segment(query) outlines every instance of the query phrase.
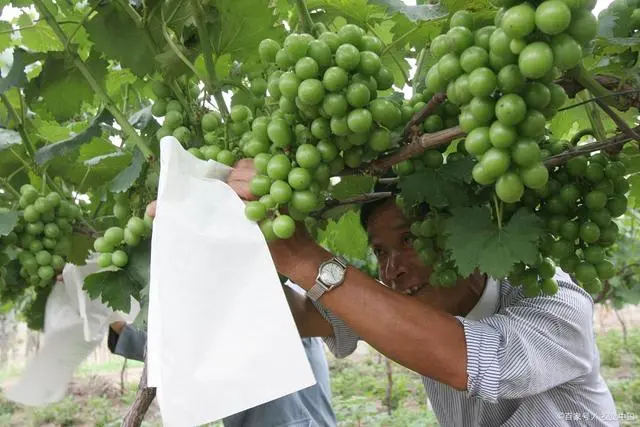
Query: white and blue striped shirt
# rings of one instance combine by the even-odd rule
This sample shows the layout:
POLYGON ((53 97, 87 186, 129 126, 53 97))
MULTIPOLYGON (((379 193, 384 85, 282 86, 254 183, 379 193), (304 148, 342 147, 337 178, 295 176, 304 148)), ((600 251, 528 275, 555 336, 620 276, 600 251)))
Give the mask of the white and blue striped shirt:
MULTIPOLYGON (((558 269, 555 277, 560 288, 555 296, 524 297, 520 287, 514 287, 506 280, 487 285, 479 303, 489 312, 481 313, 478 305, 465 317, 457 316, 464 328, 467 351, 467 391, 460 391, 427 377, 422 377, 424 386, 440 424, 445 427, 498 426, 545 426, 618 426, 615 403, 600 373, 600 362, 593 329, 593 301, 591 296, 573 282, 569 275, 558 269)), ((334 336, 325 338, 325 342, 336 357, 343 358, 355 351, 359 337, 343 322, 320 304, 315 303, 322 314, 333 326, 334 336)))

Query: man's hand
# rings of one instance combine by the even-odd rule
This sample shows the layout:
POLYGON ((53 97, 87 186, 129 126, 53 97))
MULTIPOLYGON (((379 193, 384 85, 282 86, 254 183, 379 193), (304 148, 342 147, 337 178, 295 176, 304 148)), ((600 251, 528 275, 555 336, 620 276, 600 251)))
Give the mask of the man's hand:
MULTIPOLYGON (((295 234, 291 238, 284 240, 279 239, 269 242, 269 247, 276 269, 281 273, 295 281, 300 278, 301 270, 313 265, 312 270, 316 270, 319 263, 329 258, 330 254, 315 243, 302 224, 297 223, 295 234)), ((236 163, 228 178, 227 183, 238 195, 244 201, 257 200, 250 190, 250 182, 257 173, 252 159, 242 159, 236 163)))
POLYGON ((147 205, 146 209, 145 214, 152 218, 154 218, 156 214, 156 201, 154 200, 147 205))
POLYGON ((110 324, 110 328, 118 335, 120 335, 120 334, 126 325, 127 324, 123 321, 117 321, 110 324))

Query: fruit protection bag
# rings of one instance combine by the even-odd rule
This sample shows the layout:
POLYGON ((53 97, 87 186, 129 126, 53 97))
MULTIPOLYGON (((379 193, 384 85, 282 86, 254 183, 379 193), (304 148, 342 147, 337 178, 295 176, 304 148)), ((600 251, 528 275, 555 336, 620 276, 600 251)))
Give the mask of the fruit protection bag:
POLYGON ((115 312, 98 299, 92 300, 83 289, 84 278, 90 274, 100 271, 94 259, 90 258, 84 266, 66 264, 62 273, 62 279, 56 282, 46 302, 44 330, 40 346, 36 354, 28 363, 18 381, 5 392, 6 398, 17 403, 34 406, 43 406, 59 401, 65 397, 70 382, 76 369, 103 341, 110 323, 121 320, 129 323, 134 321, 140 309, 138 302, 131 297, 131 309, 129 313, 115 312))
POLYGON ((200 160, 184 149, 174 137, 168 136, 160 140, 161 162, 156 214, 152 235, 147 349, 148 385, 157 388, 158 401, 164 425, 168 427, 194 426, 214 421, 313 385, 315 380, 299 336, 265 240, 257 224, 245 219, 243 202, 225 181, 232 168, 216 162, 200 160))

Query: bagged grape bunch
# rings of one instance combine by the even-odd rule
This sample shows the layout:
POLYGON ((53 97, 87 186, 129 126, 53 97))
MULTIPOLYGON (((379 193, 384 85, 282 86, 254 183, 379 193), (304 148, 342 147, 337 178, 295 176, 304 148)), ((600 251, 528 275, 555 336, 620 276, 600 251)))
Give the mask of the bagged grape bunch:
POLYGON ((473 169, 473 178, 478 184, 494 186, 497 197, 505 203, 514 203, 521 200, 525 188, 540 189, 546 185, 550 174, 542 161, 540 146, 545 136, 545 124, 568 99, 564 89, 554 82, 562 73, 579 65, 582 59, 582 47, 590 42, 596 34, 596 20, 590 10, 594 5, 583 1, 569 2, 550 0, 539 3, 494 1, 500 9, 495 17, 495 25, 475 28, 472 15, 465 11, 458 11, 452 16, 448 32, 434 38, 429 50, 439 62, 428 71, 425 80, 427 89, 435 93, 445 91, 449 101, 460 107, 459 123, 466 134, 465 149, 478 160, 473 169))

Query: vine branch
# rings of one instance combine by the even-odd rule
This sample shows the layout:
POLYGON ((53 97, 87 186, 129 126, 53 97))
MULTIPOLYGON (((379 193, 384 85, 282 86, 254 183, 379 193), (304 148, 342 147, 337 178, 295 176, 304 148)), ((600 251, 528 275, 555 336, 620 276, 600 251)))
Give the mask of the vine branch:
POLYGON ((413 115, 411 119, 407 124, 404 129, 403 133, 403 137, 406 137, 411 134, 415 126, 420 124, 430 115, 431 115, 440 104, 445 101, 446 97, 446 93, 437 93, 431 98, 422 110, 413 115))
POLYGON ((459 127, 453 127, 437 132, 424 134, 395 153, 388 155, 370 163, 366 168, 371 173, 375 175, 380 175, 396 164, 421 154, 425 151, 445 145, 456 139, 465 135, 465 132, 459 127))
POLYGON ((145 362, 139 383, 136 398, 123 419, 121 427, 137 427, 141 426, 143 420, 148 410, 156 395, 156 388, 151 387, 147 387, 147 375, 146 352, 145 348, 145 362))
MULTIPOLYGON (((595 151, 602 150, 620 145, 632 139, 630 136, 625 133, 621 133, 604 140, 591 143, 575 148, 547 158, 544 162, 547 167, 553 167, 564 163, 570 159, 575 157, 595 151)), ((640 131, 640 125, 632 129, 636 132, 640 131)))
POLYGON ((34 3, 39 13, 43 16, 58 38, 66 48, 66 52, 72 57, 75 66, 81 73, 92 89, 105 104, 105 108, 109 111, 128 137, 140 150, 147 160, 153 157, 153 153, 142 136, 140 136, 124 115, 114 103, 106 92, 96 80, 87 66, 71 48, 68 38, 56 20, 54 16, 45 5, 42 0, 34 0, 34 3))
POLYGON ((350 198, 346 198, 341 200, 334 199, 330 199, 325 202, 325 206, 321 209, 312 213, 312 216, 319 217, 323 214, 329 210, 340 206, 344 206, 352 204, 362 204, 369 203, 391 197, 393 196, 393 192, 387 191, 385 192, 374 192, 361 194, 350 198))
POLYGON ((596 99, 595 101, 606 114, 611 118, 621 131, 625 133, 630 137, 635 140, 640 142, 640 135, 628 126, 628 124, 605 103, 600 99, 596 99))

